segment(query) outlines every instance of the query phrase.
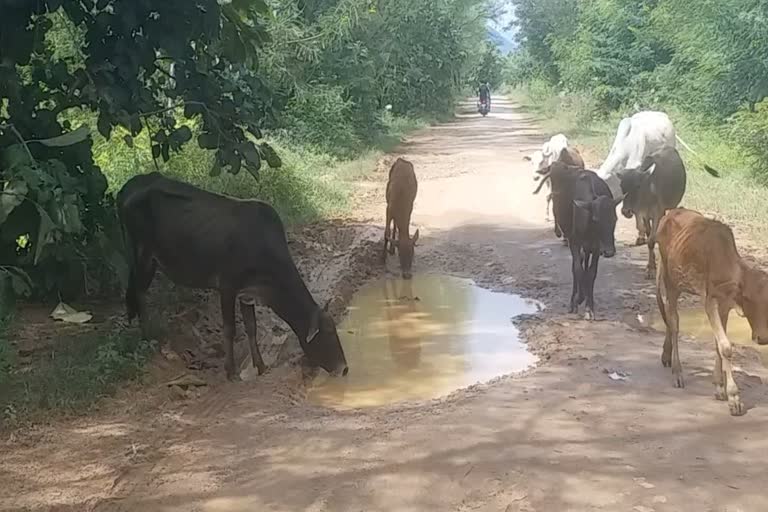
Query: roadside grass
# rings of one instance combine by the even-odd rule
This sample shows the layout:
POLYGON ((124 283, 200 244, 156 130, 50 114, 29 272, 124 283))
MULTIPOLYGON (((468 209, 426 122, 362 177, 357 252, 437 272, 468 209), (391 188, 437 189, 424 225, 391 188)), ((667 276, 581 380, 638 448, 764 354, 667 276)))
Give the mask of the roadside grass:
MULTIPOLYGON (((677 134, 702 157, 697 158, 679 145, 679 149, 688 171, 687 190, 681 206, 714 215, 736 228, 738 238, 743 233, 755 244, 764 246, 768 239, 768 189, 752 177, 750 161, 743 150, 728 136, 726 127, 711 125, 673 108, 660 107, 672 118, 677 134), (702 160, 720 172, 721 178, 715 178, 703 171, 702 160)), ((599 113, 588 97, 575 95, 559 95, 552 89, 535 83, 534 86, 509 90, 510 98, 540 120, 540 125, 547 136, 562 132, 583 152, 588 165, 596 168, 609 153, 620 119, 632 112, 599 113)))
MULTIPOLYGON (((0 344, 0 431, 26 424, 43 422, 56 416, 86 412, 101 398, 113 395, 121 382, 142 377, 146 363, 154 352, 154 346, 146 341, 140 341, 135 333, 120 330, 110 332, 73 335, 63 335, 52 340, 51 347, 20 358, 6 338, 0 344)), ((4 338, 9 326, 7 319, 0 328, 0 338, 4 338)))

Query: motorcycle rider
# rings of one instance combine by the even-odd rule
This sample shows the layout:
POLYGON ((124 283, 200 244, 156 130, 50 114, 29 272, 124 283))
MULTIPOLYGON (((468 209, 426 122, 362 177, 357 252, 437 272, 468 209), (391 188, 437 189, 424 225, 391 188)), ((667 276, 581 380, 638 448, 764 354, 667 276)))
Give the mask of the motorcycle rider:
POLYGON ((480 104, 487 102, 488 108, 490 111, 490 87, 488 82, 484 80, 481 84, 479 88, 479 94, 480 104))

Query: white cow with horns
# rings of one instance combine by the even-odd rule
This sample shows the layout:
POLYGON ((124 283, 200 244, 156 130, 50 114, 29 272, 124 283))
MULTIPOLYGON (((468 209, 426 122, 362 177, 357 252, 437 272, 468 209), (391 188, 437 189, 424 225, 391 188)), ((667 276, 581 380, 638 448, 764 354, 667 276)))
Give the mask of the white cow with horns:
MULTIPOLYGON (((614 198, 621 197, 623 193, 621 186, 621 175, 627 171, 648 169, 657 157, 663 154, 669 149, 676 149, 676 141, 695 156, 700 159, 699 155, 694 151, 677 135, 670 119, 666 113, 655 111, 642 111, 623 119, 619 124, 615 139, 607 158, 596 172, 608 185, 614 198)), ((640 245, 645 244, 647 234, 642 220, 636 215, 636 224, 638 231, 638 238, 636 243, 640 245)), ((719 173, 709 165, 703 164, 704 169, 713 176, 718 177, 719 173)))

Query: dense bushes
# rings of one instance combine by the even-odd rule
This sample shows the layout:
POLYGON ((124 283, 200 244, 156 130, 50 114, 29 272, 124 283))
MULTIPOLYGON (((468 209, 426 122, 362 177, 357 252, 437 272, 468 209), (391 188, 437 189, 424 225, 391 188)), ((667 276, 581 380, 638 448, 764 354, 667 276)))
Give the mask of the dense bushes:
POLYGON ((768 176, 768 149, 764 135, 768 122, 768 108, 762 103, 768 93, 768 20, 763 2, 756 0, 704 0, 693 2, 681 2, 677 0, 586 0, 582 1, 514 0, 522 49, 508 69, 508 80, 514 83, 542 81, 566 93, 590 97, 602 113, 617 110, 632 111, 638 108, 657 108, 680 110, 688 117, 695 118, 735 144, 741 145, 750 157, 753 170, 764 182, 768 176))

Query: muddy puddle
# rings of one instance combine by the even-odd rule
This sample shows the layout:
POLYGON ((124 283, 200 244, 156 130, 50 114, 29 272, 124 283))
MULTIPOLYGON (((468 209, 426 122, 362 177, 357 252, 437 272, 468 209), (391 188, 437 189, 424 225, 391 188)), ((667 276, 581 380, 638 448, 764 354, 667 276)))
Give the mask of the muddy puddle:
MULTIPOLYGON (((714 344, 714 340, 707 316, 702 307, 679 309, 680 324, 679 322, 680 334, 692 337, 698 341, 714 344)), ((728 318, 727 333, 732 343, 744 346, 749 346, 759 351, 762 364, 768 368, 768 346, 761 346, 751 340, 751 329, 747 320, 732 310, 728 318)), ((630 325, 651 328, 660 332, 665 332, 665 324, 658 311, 654 311, 650 314, 635 314, 626 320, 630 325)))
POLYGON ((539 303, 518 296, 492 292, 475 286, 471 281, 448 276, 418 275, 410 281, 388 278, 369 283, 356 294, 349 307, 349 313, 338 329, 350 368, 349 375, 343 379, 319 376, 309 389, 308 398, 312 403, 339 409, 377 406, 415 400, 426 400, 445 396, 458 389, 499 376, 524 370, 536 363, 536 358, 519 339, 519 332, 511 320, 516 316, 537 313, 542 307, 539 303))

